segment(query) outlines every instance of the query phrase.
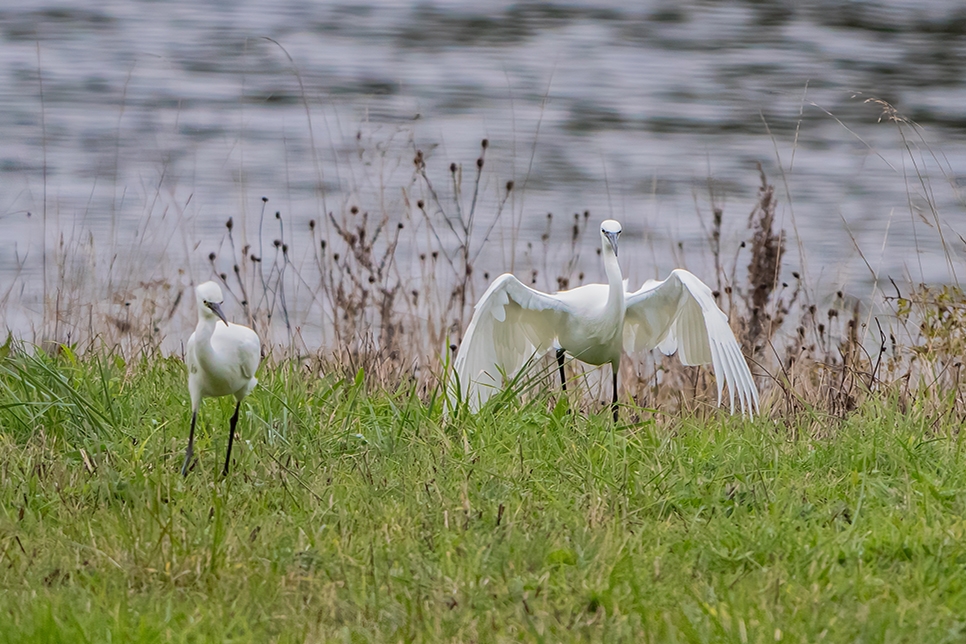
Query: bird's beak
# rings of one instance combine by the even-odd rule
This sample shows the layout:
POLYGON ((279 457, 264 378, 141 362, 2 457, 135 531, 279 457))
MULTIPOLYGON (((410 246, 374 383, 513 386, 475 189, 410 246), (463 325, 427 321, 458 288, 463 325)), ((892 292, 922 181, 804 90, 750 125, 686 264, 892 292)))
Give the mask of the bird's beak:
POLYGON ((224 322, 227 327, 229 324, 221 308, 219 303, 213 302, 207 302, 206 304, 210 310, 214 313, 224 322))
POLYGON ((610 243, 614 252, 616 257, 618 254, 618 241, 619 233, 608 232, 603 233, 610 243))

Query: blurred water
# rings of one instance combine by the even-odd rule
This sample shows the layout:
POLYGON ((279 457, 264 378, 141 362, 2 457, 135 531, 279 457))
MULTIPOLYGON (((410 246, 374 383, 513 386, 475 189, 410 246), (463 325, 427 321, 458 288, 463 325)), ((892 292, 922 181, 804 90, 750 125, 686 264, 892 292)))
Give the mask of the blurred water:
POLYGON ((625 223, 624 262, 633 282, 660 275, 683 261, 698 273, 708 269, 709 185, 725 212, 725 249, 734 254, 757 188, 759 161, 781 193, 780 219, 790 234, 785 272, 804 269, 816 291, 831 291, 843 284, 865 297, 874 272, 900 280, 951 282, 962 271, 964 211, 960 190, 966 180, 966 9, 960 2, 703 1, 546 3, 413 2, 342 4, 297 0, 40 2, 0 11, 0 290, 5 326, 23 330, 40 323, 45 247, 52 258, 62 242, 103 256, 98 265, 107 273, 123 258, 123 279, 157 279, 159 271, 187 282, 209 277, 208 253, 224 245, 224 220, 233 215, 242 238, 256 245, 262 195, 298 229, 345 204, 367 200, 391 211, 405 207, 398 188, 411 185, 413 150, 423 149, 438 183, 445 184, 450 161, 462 163, 469 174, 484 136, 490 140, 481 221, 493 215, 499 185, 512 178, 517 186, 511 210, 479 262, 491 272, 513 267, 503 244, 516 222, 524 239, 539 239, 548 211, 564 216, 589 208, 596 219, 614 215, 625 223), (896 127, 869 98, 884 99, 922 127, 896 127))

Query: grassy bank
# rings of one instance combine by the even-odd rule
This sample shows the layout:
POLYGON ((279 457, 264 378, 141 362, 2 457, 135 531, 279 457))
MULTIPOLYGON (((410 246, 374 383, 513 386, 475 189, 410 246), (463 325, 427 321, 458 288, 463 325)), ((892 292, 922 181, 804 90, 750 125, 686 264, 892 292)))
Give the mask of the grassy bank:
POLYGON ((832 418, 805 411, 780 422, 743 420, 720 413, 665 418, 625 407, 626 424, 613 428, 606 414, 571 414, 547 397, 525 403, 501 399, 476 417, 445 418, 432 393, 404 384, 394 391, 291 362, 263 366, 260 386, 245 403, 231 477, 218 479, 231 401, 207 400, 202 409, 198 465, 186 480, 179 475, 189 414, 180 359, 146 358, 134 365, 101 353, 78 359, 68 352, 53 356, 8 355, 0 363, 0 612, 0 642, 63 641, 724 641, 953 641, 966 629, 964 489, 966 478, 958 417, 872 397, 846 417, 832 418))

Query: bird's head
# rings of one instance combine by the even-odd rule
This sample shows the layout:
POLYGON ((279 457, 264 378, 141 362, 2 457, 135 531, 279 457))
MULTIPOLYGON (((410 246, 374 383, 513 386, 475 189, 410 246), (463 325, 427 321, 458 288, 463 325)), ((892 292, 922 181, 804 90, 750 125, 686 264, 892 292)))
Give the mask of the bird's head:
POLYGON ((196 294, 199 316, 208 319, 217 318, 222 320, 227 327, 228 322, 220 306, 223 301, 223 297, 222 292, 218 284, 213 281, 209 281, 196 286, 196 294))
POLYGON ((612 249, 615 256, 618 254, 618 238, 622 231, 621 224, 615 220, 609 219, 602 222, 601 227, 602 247, 606 250, 608 246, 612 249))

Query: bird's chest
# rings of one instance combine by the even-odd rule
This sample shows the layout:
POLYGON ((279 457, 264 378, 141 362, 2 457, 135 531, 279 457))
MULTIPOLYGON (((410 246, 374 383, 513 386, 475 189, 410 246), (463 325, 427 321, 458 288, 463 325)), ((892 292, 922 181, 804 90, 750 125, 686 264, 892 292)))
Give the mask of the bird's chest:
POLYGON ((237 368, 223 360, 213 359, 217 357, 201 350, 189 366, 190 377, 196 380, 200 386, 201 394, 206 397, 216 397, 232 394, 240 388, 240 375, 237 368))
POLYGON ((237 377, 233 378, 229 373, 222 369, 214 369, 207 372, 202 384, 202 394, 205 396, 214 397, 232 394, 237 388, 237 377))
POLYGON ((596 365, 614 361, 619 357, 622 343, 623 319, 622 311, 610 313, 604 311, 597 315, 586 315, 572 318, 559 335, 560 345, 570 354, 581 361, 596 365))

